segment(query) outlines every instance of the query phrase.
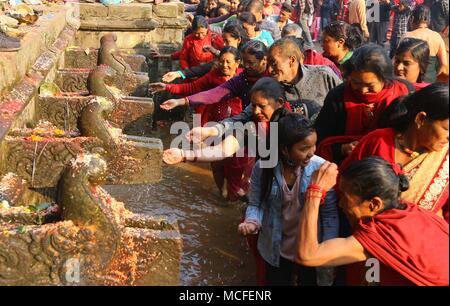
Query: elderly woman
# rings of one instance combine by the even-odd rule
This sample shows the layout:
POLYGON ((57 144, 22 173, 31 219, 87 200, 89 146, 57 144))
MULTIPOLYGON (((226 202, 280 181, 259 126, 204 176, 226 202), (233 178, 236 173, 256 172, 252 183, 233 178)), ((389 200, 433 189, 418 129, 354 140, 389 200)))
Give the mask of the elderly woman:
POLYGON ((372 257, 380 263, 373 267, 379 267, 379 279, 369 279, 365 270, 359 276, 360 284, 378 281, 380 285, 412 285, 429 286, 436 285, 449 286, 449 244, 448 225, 445 221, 434 214, 410 203, 400 201, 399 194, 408 189, 408 180, 403 174, 398 175, 390 163, 379 157, 368 157, 353 163, 341 174, 339 185, 341 198, 339 204, 353 224, 353 233, 350 237, 332 239, 318 243, 318 218, 323 196, 336 184, 338 172, 337 165, 326 162, 312 175, 311 184, 307 189, 305 205, 300 215, 297 262, 306 266, 337 266, 355 263, 362 263, 372 257))

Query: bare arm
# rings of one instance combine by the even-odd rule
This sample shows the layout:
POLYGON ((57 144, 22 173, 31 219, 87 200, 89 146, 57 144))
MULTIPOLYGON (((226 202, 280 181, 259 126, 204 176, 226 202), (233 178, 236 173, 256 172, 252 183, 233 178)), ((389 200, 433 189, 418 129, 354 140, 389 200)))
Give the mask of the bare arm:
POLYGON ((438 75, 443 74, 448 76, 449 73, 448 68, 449 70, 448 56, 446 48, 445 43, 441 37, 441 40, 437 56, 439 59, 440 66, 438 71, 437 74, 438 75))
POLYGON ((231 156, 238 151, 241 147, 238 141, 233 135, 229 135, 220 143, 216 145, 212 146, 207 146, 199 149, 191 150, 184 150, 177 148, 171 148, 164 151, 163 156, 163 161, 166 163, 171 165, 180 163, 184 160, 193 162, 197 161, 202 162, 208 162, 219 161, 231 156))
MULTIPOLYGON (((306 266, 336 266, 362 261, 368 258, 363 247, 353 236, 346 238, 337 238, 328 240, 319 244, 317 237, 317 226, 321 194, 316 191, 308 191, 306 197, 305 205, 300 215, 297 262, 306 266)), ((311 183, 321 186, 323 190, 328 190, 336 183, 337 171, 337 166, 326 161, 317 172, 313 176, 311 183)))

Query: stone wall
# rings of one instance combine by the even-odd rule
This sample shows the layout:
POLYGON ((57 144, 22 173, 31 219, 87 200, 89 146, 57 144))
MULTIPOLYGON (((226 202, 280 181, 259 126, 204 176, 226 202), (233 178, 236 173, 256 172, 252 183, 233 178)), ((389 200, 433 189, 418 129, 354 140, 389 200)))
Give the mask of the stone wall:
POLYGON ((68 24, 67 17, 69 8, 65 6, 57 7, 46 7, 47 10, 34 27, 25 36, 22 40, 22 48, 17 52, 4 52, 0 53, 0 143, 11 127, 24 127, 34 121, 35 113, 35 106, 34 99, 41 84, 46 81, 52 81, 55 75, 60 62, 64 57, 64 52, 70 42, 74 40, 76 29, 68 24))
POLYGON ((149 53, 149 48, 153 47, 157 47, 162 44, 169 44, 177 47, 181 46, 183 39, 183 33, 188 24, 187 20, 184 15, 184 4, 177 1, 175 2, 163 3, 155 5, 151 3, 135 3, 115 5, 107 7, 97 3, 82 3, 79 8, 80 20, 80 29, 77 34, 74 45, 82 48, 99 48, 99 42, 101 37, 108 32, 115 32, 118 38, 117 43, 118 47, 125 51, 146 55, 149 53))

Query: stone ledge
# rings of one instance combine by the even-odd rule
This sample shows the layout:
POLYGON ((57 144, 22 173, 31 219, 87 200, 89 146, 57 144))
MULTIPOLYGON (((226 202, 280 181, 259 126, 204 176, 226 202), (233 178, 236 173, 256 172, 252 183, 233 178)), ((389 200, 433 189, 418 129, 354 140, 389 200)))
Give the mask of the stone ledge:
POLYGON ((81 22, 80 29, 81 30, 110 31, 133 31, 148 30, 146 31, 154 30, 155 28, 161 26, 159 22, 153 19, 143 19, 125 20, 117 18, 108 17, 100 19, 94 17, 84 18, 81 22))
POLYGON ((129 4, 123 4, 111 6, 109 8, 108 16, 118 18, 125 20, 146 19, 150 19, 153 17, 152 4, 145 4, 131 3, 129 4))
POLYGON ((79 3, 79 7, 80 15, 81 18, 86 17, 107 17, 109 13, 109 7, 99 3, 79 3))

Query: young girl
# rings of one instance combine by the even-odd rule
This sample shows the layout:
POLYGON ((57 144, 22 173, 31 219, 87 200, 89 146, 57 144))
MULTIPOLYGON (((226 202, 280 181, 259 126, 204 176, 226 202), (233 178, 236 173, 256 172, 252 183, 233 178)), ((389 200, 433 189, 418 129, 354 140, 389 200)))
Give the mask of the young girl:
POLYGON ((239 15, 238 19, 242 24, 242 26, 247 34, 248 38, 252 40, 257 40, 263 42, 268 48, 272 45, 274 41, 270 33, 264 30, 260 31, 257 25, 256 18, 252 13, 248 12, 244 12, 239 15))
MULTIPOLYGON (((258 250, 266 263, 265 272, 266 285, 292 285, 296 283, 300 285, 317 285, 317 279, 316 270, 295 263, 300 212, 304 204, 304 196, 310 183, 312 173, 326 161, 314 154, 317 137, 316 133, 311 122, 300 114, 290 113, 279 119, 278 134, 278 161, 274 167, 263 168, 260 160, 256 163, 252 174, 249 201, 245 221, 239 225, 238 229, 241 234, 248 235, 259 231, 258 244, 258 250)), ((319 213, 319 222, 317 240, 324 241, 338 236, 338 218, 335 194, 331 189, 324 198, 319 213)), ((328 285, 332 283, 332 271, 327 270, 328 285)))

